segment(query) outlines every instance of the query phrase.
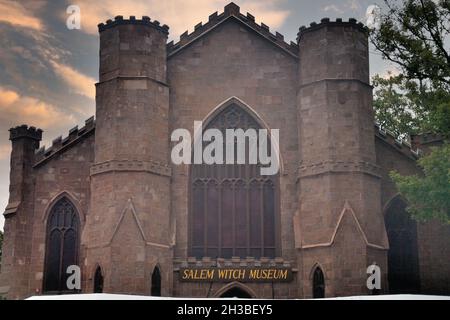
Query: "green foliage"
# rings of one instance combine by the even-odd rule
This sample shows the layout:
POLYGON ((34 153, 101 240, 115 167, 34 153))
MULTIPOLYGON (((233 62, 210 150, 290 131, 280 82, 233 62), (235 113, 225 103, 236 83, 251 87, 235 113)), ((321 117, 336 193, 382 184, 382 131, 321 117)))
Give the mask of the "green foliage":
POLYGON ((408 206, 407 211, 411 213, 417 220, 424 221, 432 219, 437 219, 450 224, 450 144, 446 144, 442 147, 438 148, 433 148, 433 150, 429 155, 425 156, 418 161, 424 172, 424 177, 414 176, 402 176, 394 171, 390 175, 396 184, 400 192, 408 201, 408 206))
POLYGON ((421 131, 423 124, 417 116, 423 114, 420 106, 416 106, 404 93, 405 85, 403 77, 399 76, 385 79, 377 75, 373 79, 373 84, 376 89, 374 94, 375 98, 373 104, 375 112, 375 118, 382 128, 390 130, 397 136, 408 136, 408 134, 416 134, 421 131))
POLYGON ((404 1, 385 0, 388 11, 380 16, 380 28, 372 32, 371 37, 372 42, 385 58, 393 62, 401 68, 404 75, 407 79, 415 79, 421 81, 428 80, 434 88, 450 89, 450 55, 446 47, 450 29, 450 0, 435 1, 431 0, 408 0, 404 1))
POLYGON ((377 121, 383 128, 388 129, 398 136, 407 137, 411 134, 417 134, 425 132, 434 132, 442 134, 447 137, 450 137, 450 92, 440 89, 431 90, 418 87, 416 82, 409 80, 402 75, 390 77, 386 79, 376 75, 373 79, 373 84, 375 88, 374 95, 374 103, 375 117, 377 121))
POLYGON ((450 41, 450 0, 433 1, 429 0, 410 0, 404 1, 384 0, 388 11, 380 15, 380 27, 371 31, 371 41, 377 50, 381 52, 383 58, 394 63, 401 71, 400 75, 386 79, 376 76, 373 80, 375 88, 375 100, 374 104, 377 120, 383 126, 401 136, 411 133, 430 132, 437 132, 450 137, 450 53, 448 48, 450 41))

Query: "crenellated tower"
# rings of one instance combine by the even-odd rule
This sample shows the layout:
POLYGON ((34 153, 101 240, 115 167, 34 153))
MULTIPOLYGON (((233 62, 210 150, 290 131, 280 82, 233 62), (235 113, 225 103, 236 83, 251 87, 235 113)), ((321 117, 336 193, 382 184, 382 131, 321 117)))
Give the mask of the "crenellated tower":
POLYGON ((84 265, 85 283, 85 292, 92 292, 91 284, 97 267, 101 267, 105 279, 104 292, 144 294, 149 295, 152 272, 157 265, 160 270, 162 281, 162 294, 170 294, 172 277, 172 247, 170 231, 170 206, 169 127, 168 121, 169 103, 169 88, 166 82, 166 45, 169 27, 144 16, 141 21, 132 16, 128 19, 118 16, 113 20, 108 20, 106 24, 99 24, 100 40, 100 75, 96 90, 95 164, 91 167, 91 194, 90 209, 82 239, 86 257, 84 265))
POLYGON ((34 193, 35 183, 32 171, 35 157, 35 152, 39 147, 40 142, 42 138, 42 130, 34 127, 29 127, 25 125, 9 129, 12 146, 10 166, 10 176, 9 201, 4 213, 5 220, 4 229, 4 242, 0 275, 2 286, 0 293, 7 293, 8 299, 16 299, 28 295, 28 277, 31 260, 31 254, 34 212, 34 193))
POLYGON ((298 99, 300 159, 298 187, 299 193, 299 211, 295 222, 296 246, 299 251, 299 266, 303 274, 303 295, 309 298, 312 294, 312 279, 315 268, 319 267, 325 275, 326 296, 333 296, 368 293, 366 268, 375 261, 386 274, 386 255, 387 243, 381 207, 380 182, 380 171, 376 163, 374 135, 374 114, 372 106, 372 88, 369 82, 368 38, 366 28, 354 19, 345 22, 340 19, 332 21, 326 18, 319 23, 312 23, 308 28, 302 27, 298 33, 299 53, 299 76, 298 99))

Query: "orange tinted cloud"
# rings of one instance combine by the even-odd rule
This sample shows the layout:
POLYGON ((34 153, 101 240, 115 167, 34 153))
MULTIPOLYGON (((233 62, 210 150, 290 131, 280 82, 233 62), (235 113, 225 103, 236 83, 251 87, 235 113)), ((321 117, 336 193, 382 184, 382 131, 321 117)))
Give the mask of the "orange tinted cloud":
POLYGON ((21 96, 15 91, 0 87, 0 119, 2 123, 7 123, 13 125, 21 124, 23 123, 41 128, 45 128, 52 125, 63 126, 71 124, 75 122, 74 116, 65 114, 52 105, 33 97, 21 96))
POLYGON ((0 160, 2 160, 6 159, 10 156, 11 152, 11 146, 9 143, 7 144, 0 145, 0 160))
POLYGON ((43 29, 43 25, 40 19, 33 16, 34 10, 35 8, 26 7, 22 4, 17 1, 4 0, 0 0, 0 22, 5 22, 17 26, 29 28, 39 31, 43 29))
MULTIPOLYGON (((81 12, 81 25, 82 31, 92 34, 97 34, 97 25, 117 15, 122 15, 126 17, 130 15, 134 15, 138 17, 146 15, 165 24, 169 25, 171 35, 178 35, 189 29, 190 31, 200 21, 207 21, 209 15, 216 11, 222 12, 224 6, 230 2, 230 0, 178 0, 169 1, 149 0, 134 0, 124 1, 108 0, 102 1, 80 0, 76 3, 80 6, 81 12)), ((290 13, 288 11, 280 9, 279 6, 284 0, 248 0, 239 2, 242 12, 248 11, 255 15, 258 21, 262 21, 271 27, 276 28, 280 27, 290 13)))
POLYGON ((73 92, 80 94, 92 99, 95 99, 95 84, 96 80, 81 73, 69 66, 53 61, 51 61, 51 65, 52 65, 55 72, 61 79, 67 83, 73 92))

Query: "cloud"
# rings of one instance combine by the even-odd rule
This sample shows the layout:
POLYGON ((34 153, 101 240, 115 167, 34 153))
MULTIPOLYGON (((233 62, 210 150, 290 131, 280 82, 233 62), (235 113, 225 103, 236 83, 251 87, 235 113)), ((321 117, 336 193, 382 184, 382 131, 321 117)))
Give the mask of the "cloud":
POLYGON ((12 25, 21 27, 30 28, 36 30, 43 30, 44 28, 41 20, 32 15, 35 11, 42 3, 38 1, 33 5, 30 1, 31 7, 27 6, 25 7, 23 2, 22 4, 17 1, 4 0, 0 0, 0 21, 8 23, 12 25))
POLYGON ((339 14, 344 14, 346 11, 357 12, 361 10, 361 6, 360 1, 356 0, 348 0, 348 1, 344 3, 340 3, 339 5, 335 4, 333 4, 327 5, 322 8, 322 11, 327 12, 329 12, 339 14))
MULTIPOLYGON (((97 25, 117 15, 121 15, 125 16, 134 15, 138 17, 145 15, 150 16, 153 20, 158 20, 163 24, 169 25, 171 35, 179 35, 189 28, 192 30, 194 25, 201 21, 207 21, 208 16, 215 11, 222 11, 224 7, 230 0, 176 0, 170 1, 148 0, 134 0, 124 1, 108 0, 102 1, 80 0, 76 3, 80 6, 81 12, 81 25, 82 31, 91 34, 97 34, 97 25)), ((248 11, 255 15, 257 19, 272 27, 277 28, 281 26, 289 14, 289 11, 280 9, 279 6, 285 0, 260 1, 262 0, 247 0, 240 2, 242 11, 248 11)))
POLYGON ((11 146, 9 143, 7 144, 0 145, 0 160, 8 159, 10 155, 11 151, 11 146))
POLYGON ((22 96, 17 92, 0 86, 0 117, 1 125, 9 125, 11 126, 24 123, 30 125, 42 128, 45 128, 53 125, 64 126, 74 123, 75 121, 74 117, 63 112, 62 112, 52 105, 33 97, 22 96))
POLYGON ((338 13, 340 14, 344 12, 342 9, 335 5, 328 5, 324 7, 323 8, 322 10, 326 12, 333 12, 338 13))
POLYGON ((353 11, 357 11, 361 9, 361 6, 359 0, 349 0, 347 3, 348 8, 353 11))
POLYGON ((80 94, 92 99, 95 99, 95 84, 96 80, 81 73, 69 66, 60 63, 55 61, 51 61, 51 64, 56 75, 66 82, 75 93, 80 94))
POLYGON ((367 7, 365 18, 365 22, 368 27, 372 29, 379 29, 381 21, 380 20, 381 8, 377 5, 371 5, 367 7))

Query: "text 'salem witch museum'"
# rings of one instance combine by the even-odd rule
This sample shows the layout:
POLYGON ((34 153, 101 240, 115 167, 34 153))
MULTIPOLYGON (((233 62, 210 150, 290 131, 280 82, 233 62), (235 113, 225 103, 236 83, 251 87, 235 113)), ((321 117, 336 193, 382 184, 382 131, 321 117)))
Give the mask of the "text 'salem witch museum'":
POLYGON ((297 43, 286 43, 280 33, 273 34, 265 24, 257 24, 252 14, 243 15, 237 5, 229 3, 221 14, 213 13, 206 24, 199 23, 191 34, 184 33, 178 43, 167 42, 169 28, 147 17, 126 19, 119 16, 100 25, 100 72, 96 92, 96 120, 88 119, 84 127, 71 129, 65 138, 56 138, 49 149, 39 148, 42 130, 23 125, 9 130, 12 146, 9 202, 5 211, 5 239, 0 278, 0 293, 10 298, 22 298, 35 294, 67 293, 67 266, 80 265, 82 293, 98 292, 185 297, 209 297, 304 298, 368 294, 366 268, 375 262, 381 269, 381 292, 450 294, 450 228, 436 222, 420 223, 411 220, 405 211, 405 201, 400 197, 388 175, 392 169, 406 175, 419 173, 417 148, 425 152, 433 145, 442 143, 438 136, 413 136, 413 146, 398 141, 375 125, 369 76, 368 41, 365 27, 353 19, 346 21, 325 19, 299 31, 297 43), (205 128, 279 129, 279 151, 280 169, 277 175, 261 176, 258 164, 212 165, 174 165, 171 160, 171 133, 178 128, 193 130, 193 121, 203 121, 205 128))

